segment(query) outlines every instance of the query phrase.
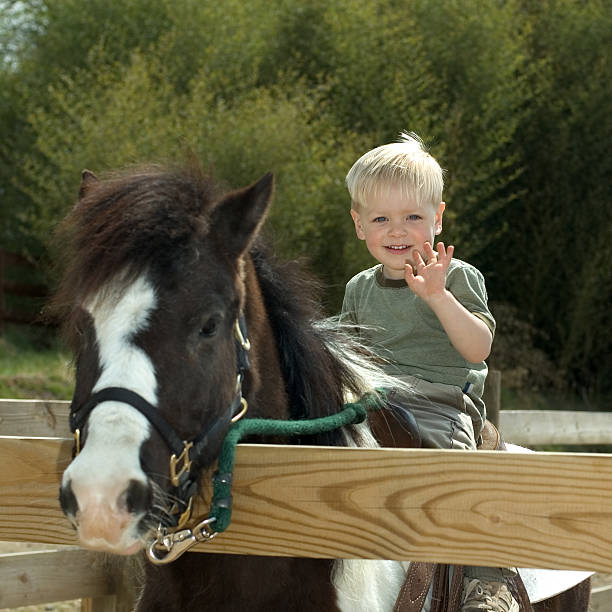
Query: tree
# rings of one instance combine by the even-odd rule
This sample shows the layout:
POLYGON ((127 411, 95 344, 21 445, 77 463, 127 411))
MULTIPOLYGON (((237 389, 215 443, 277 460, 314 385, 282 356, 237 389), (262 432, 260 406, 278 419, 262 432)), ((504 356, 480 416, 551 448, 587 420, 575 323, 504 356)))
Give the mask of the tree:
POLYGON ((612 94, 612 71, 607 52, 612 46, 612 7, 610 1, 575 2, 570 0, 524 3, 528 36, 525 47, 533 68, 529 75, 529 85, 534 94, 517 133, 516 145, 524 161, 525 173, 520 177, 525 195, 508 211, 507 222, 514 230, 500 243, 500 247, 513 254, 517 261, 516 281, 508 284, 506 299, 514 301, 534 326, 547 332, 548 341, 543 347, 553 357, 563 377, 583 391, 610 390, 609 373, 610 369, 609 306, 612 296, 612 272, 607 255, 612 229, 612 162, 608 151, 612 124, 610 101, 612 94))
POLYGON ((4 136, 0 146, 0 238, 5 246, 32 254, 45 254, 51 228, 76 197, 80 171, 86 166, 97 172, 135 162, 170 159, 194 152, 229 186, 245 185, 271 169, 277 176, 277 192, 269 227, 283 257, 305 256, 326 285, 329 311, 338 311, 346 280, 373 262, 363 245, 354 238, 344 178, 352 163, 368 149, 392 140, 404 129, 417 131, 446 170, 446 205, 444 240, 455 244, 457 256, 476 264, 485 274, 491 300, 507 305, 538 333, 526 334, 556 365, 565 380, 585 389, 609 390, 610 340, 602 331, 609 324, 610 270, 606 257, 611 232, 610 211, 610 64, 611 0, 505 0, 415 0, 411 2, 352 0, 300 2, 165 0, 152 4, 146 0, 81 0, 0 2, 14 17, 0 21, 0 128, 4 136))

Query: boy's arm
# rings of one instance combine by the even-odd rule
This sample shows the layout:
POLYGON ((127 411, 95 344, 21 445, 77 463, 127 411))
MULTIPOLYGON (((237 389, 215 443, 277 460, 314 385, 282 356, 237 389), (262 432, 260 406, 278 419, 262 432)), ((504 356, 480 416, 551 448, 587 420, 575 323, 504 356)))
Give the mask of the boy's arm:
POLYGON ((445 286, 446 272, 452 258, 454 247, 450 246, 446 249, 441 241, 437 246, 437 254, 429 243, 425 243, 425 253, 427 257, 427 264, 419 254, 415 252, 416 271, 410 265, 406 266, 406 281, 413 292, 426 302, 436 315, 456 350, 469 362, 476 363, 483 361, 490 353, 492 341, 492 335, 491 331, 484 321, 466 309, 445 286))
POLYGON ((483 320, 467 310, 454 296, 450 291, 446 290, 438 297, 432 298, 428 303, 438 318, 455 349, 468 361, 474 363, 481 362, 489 356, 492 342, 492 333, 483 320))

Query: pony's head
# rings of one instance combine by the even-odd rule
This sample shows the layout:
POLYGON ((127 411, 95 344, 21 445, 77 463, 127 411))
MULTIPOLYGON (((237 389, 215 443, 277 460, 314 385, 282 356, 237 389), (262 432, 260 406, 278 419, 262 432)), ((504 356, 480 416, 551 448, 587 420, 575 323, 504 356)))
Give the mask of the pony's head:
POLYGON ((244 255, 264 218, 274 188, 271 174, 246 188, 221 197, 199 171, 150 168, 100 179, 85 171, 78 202, 63 224, 62 234, 68 262, 55 303, 61 312, 76 358, 76 382, 70 420, 77 437, 77 454, 64 473, 60 491, 61 506, 77 530, 82 545, 126 555, 142 547, 144 536, 159 523, 175 524, 186 511, 184 498, 168 506, 169 497, 193 494, 197 484, 189 474, 209 465, 216 456, 231 421, 242 410, 241 381, 245 369, 247 342, 239 325, 245 304, 244 255))

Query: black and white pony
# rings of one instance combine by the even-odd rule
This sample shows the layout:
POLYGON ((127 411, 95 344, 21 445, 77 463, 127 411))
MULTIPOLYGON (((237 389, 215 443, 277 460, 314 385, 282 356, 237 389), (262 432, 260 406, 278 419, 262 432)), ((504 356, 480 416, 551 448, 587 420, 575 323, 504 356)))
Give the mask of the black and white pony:
MULTIPOLYGON (((63 280, 54 303, 64 323, 76 360, 76 383, 70 421, 76 437, 76 457, 64 472, 59 499, 83 546, 122 555, 137 554, 160 528, 171 531, 192 521, 190 503, 202 478, 213 466, 228 428, 248 408, 248 416, 278 419, 307 419, 336 414, 349 396, 357 397, 389 382, 321 319, 312 283, 293 265, 275 263, 264 251, 257 236, 272 196, 273 180, 269 174, 250 187, 223 195, 197 168, 168 169, 153 167, 127 171, 101 180, 85 171, 78 202, 66 219, 61 233, 65 256, 63 280)), ((344 561, 189 553, 166 565, 147 564, 137 610, 294 611, 386 612, 392 610, 405 575, 406 564, 392 561, 344 561)), ((300 443, 326 445, 375 444, 366 424, 300 439, 300 443)))

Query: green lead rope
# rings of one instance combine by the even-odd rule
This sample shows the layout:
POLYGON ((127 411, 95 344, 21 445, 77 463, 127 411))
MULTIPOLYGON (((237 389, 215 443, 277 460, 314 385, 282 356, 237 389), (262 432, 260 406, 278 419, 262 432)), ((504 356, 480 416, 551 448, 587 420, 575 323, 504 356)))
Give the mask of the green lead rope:
POLYGON ((218 469, 213 478, 213 498, 209 518, 214 519, 210 526, 214 532, 223 532, 230 526, 232 510, 232 499, 231 490, 236 448, 241 439, 249 435, 273 435, 284 436, 311 435, 328 432, 347 425, 356 424, 365 420, 368 410, 380 409, 384 401, 384 391, 378 389, 377 392, 364 395, 359 402, 345 404, 343 410, 336 414, 321 418, 289 421, 268 419, 243 419, 231 425, 222 445, 218 462, 218 469))

